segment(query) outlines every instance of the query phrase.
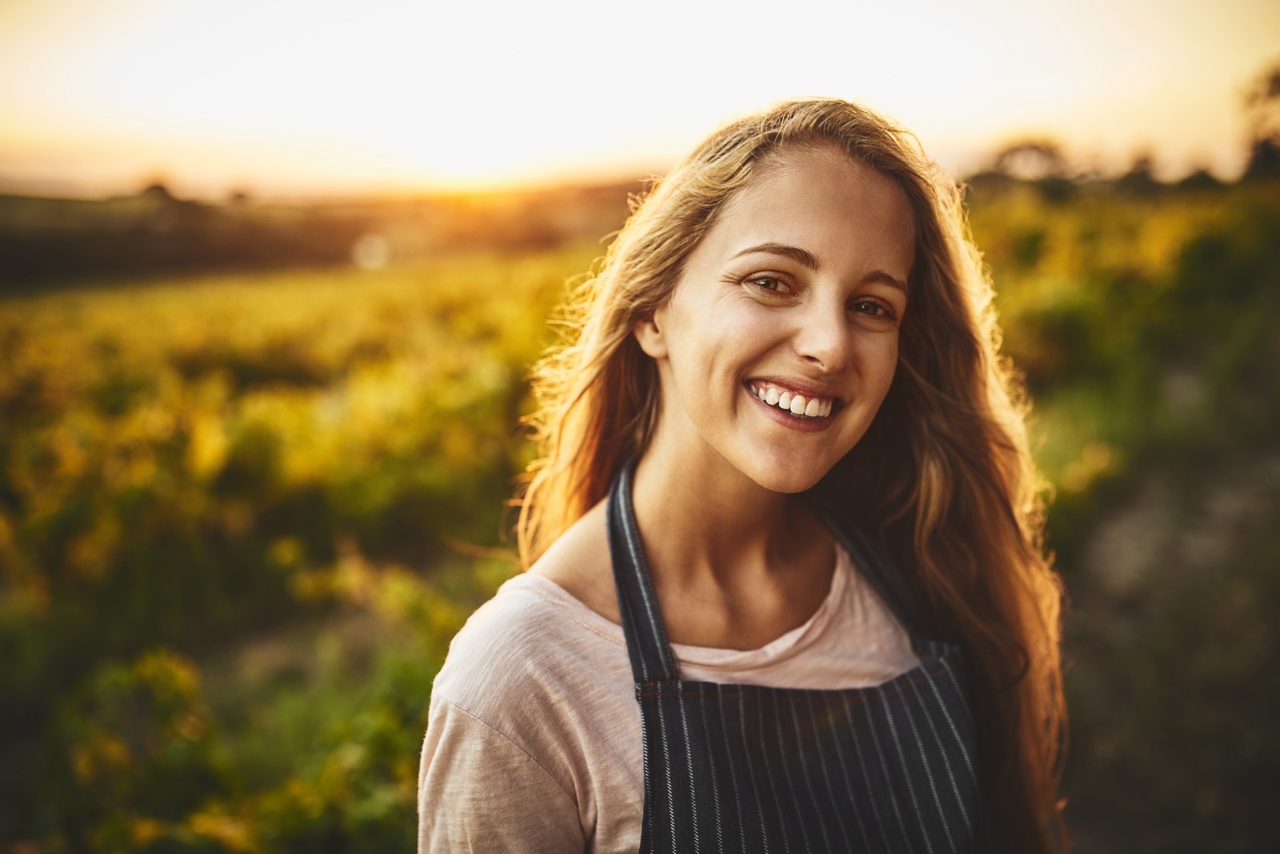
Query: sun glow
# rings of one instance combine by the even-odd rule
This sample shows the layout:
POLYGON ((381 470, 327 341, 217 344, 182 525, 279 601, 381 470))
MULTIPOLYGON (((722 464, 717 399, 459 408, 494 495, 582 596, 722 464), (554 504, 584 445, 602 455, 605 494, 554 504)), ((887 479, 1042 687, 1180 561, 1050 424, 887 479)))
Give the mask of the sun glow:
POLYGON ((1178 163, 1202 162, 1227 170, 1239 156, 1238 86, 1267 61, 1280 41, 1280 6, 1251 0, 1225 0, 1211 11, 1189 0, 1082 1, 1067 8, 1002 0, 835 4, 799 0, 782 16, 765 4, 659 0, 646 4, 443 4, 373 0, 369 3, 139 0, 10 0, 0 11, 0 177, 55 175, 84 182, 137 181, 142 172, 163 172, 192 187, 262 186, 276 189, 452 186, 541 180, 577 174, 637 173, 660 167, 720 119, 787 97, 821 93, 866 100, 916 128, 947 165, 961 168, 1009 135, 1056 135, 1085 155, 1120 160, 1147 146, 1178 163))

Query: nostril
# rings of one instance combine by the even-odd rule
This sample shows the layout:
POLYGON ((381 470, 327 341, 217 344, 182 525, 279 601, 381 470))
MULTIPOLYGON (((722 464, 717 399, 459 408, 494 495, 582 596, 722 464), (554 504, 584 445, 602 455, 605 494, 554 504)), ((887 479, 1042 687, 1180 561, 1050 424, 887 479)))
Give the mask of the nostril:
POLYGON ((835 321, 811 315, 810 322, 806 323, 798 330, 793 342, 794 352, 808 364, 818 365, 829 371, 835 370, 844 364, 848 358, 851 345, 850 331, 843 319, 835 321))

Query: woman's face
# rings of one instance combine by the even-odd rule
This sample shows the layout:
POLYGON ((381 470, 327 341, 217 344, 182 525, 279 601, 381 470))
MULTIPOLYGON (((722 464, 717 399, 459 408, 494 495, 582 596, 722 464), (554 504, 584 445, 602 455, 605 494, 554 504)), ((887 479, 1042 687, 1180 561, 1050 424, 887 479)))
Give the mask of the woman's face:
POLYGON ((726 202, 709 232, 690 255, 669 301, 635 331, 642 348, 657 362, 662 389, 662 413, 654 448, 674 449, 692 471, 729 464, 768 490, 791 493, 811 487, 863 437, 890 387, 897 361, 899 328, 908 306, 907 284, 914 255, 914 232, 911 208, 896 182, 833 147, 796 147, 775 155, 751 182, 726 202))

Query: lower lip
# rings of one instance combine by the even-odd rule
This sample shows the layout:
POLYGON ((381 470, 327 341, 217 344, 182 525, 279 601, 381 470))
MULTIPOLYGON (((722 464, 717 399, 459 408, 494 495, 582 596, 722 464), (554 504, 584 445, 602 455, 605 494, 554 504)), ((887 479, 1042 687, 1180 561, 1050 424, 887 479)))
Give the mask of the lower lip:
POLYGON ((761 408, 766 415, 776 422, 794 431, 807 433, 823 431, 829 427, 832 420, 831 416, 819 418, 798 418, 782 410, 776 406, 767 403, 756 396, 748 389, 744 387, 744 391, 755 404, 761 408))

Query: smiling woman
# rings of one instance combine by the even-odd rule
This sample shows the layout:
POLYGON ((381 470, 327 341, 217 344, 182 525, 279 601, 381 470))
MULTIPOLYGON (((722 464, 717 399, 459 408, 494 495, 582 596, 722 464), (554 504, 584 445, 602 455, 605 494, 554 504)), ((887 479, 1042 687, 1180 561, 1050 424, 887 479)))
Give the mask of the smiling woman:
POLYGON ((788 102, 714 133, 644 199, 568 312, 577 337, 537 369, 543 455, 525 491, 518 533, 529 572, 505 585, 458 634, 433 689, 420 775, 420 850, 585 851, 1050 851, 1063 717, 1058 648, 1058 585, 1038 547, 1039 516, 1016 391, 996 355, 989 287, 964 232, 957 195, 903 132, 858 105, 836 100, 788 102))

